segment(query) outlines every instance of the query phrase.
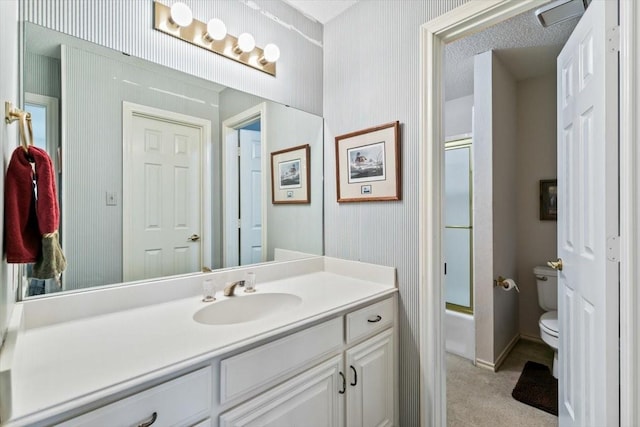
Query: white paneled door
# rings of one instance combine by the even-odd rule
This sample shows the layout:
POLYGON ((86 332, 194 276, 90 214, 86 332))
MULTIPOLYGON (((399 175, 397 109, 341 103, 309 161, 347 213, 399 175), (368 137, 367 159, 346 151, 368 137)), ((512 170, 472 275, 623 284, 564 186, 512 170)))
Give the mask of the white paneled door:
POLYGON ((261 138, 260 131, 239 129, 240 155, 240 264, 244 265, 262 262, 262 205, 261 196, 262 174, 261 138))
POLYGON ((558 264, 559 356, 559 426, 614 426, 619 424, 619 337, 618 314, 619 295, 618 250, 618 51, 615 34, 617 27, 617 1, 593 0, 558 58, 558 194, 559 200, 558 223, 558 264))
POLYGON ((202 239, 201 235, 202 191, 201 154, 202 128, 173 119, 170 115, 165 117, 151 116, 132 112, 125 130, 124 151, 130 153, 124 167, 123 192, 123 219, 125 232, 123 238, 123 272, 125 281, 137 280, 192 272, 201 270, 202 239))

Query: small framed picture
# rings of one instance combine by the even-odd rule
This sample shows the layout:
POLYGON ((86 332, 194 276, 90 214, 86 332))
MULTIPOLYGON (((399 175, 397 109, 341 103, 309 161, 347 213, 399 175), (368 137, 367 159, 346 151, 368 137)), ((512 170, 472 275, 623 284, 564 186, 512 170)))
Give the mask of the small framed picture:
POLYGON ((400 200, 401 194, 400 179, 401 175, 400 162, 400 138, 399 121, 335 137, 336 145, 336 160, 337 202, 381 201, 400 200))
POLYGON ((540 220, 557 220, 558 201, 557 198, 557 180, 553 179, 554 180, 540 180, 540 220))
POLYGON ((279 204, 310 203, 310 146, 307 144, 272 152, 271 156, 272 188, 272 204, 279 204))

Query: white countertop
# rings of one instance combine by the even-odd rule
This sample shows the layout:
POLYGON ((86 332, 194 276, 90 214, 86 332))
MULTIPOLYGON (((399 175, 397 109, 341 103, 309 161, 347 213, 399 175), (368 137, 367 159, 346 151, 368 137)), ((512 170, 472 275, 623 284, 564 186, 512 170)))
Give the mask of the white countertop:
MULTIPOLYGON (((164 302, 30 328, 22 328, 17 337, 11 364, 11 396, 9 408, 12 417, 6 422, 11 425, 29 424, 43 418, 67 411, 92 401, 103 398, 131 387, 177 371, 189 365, 205 361, 233 350, 268 338, 395 292, 395 282, 387 280, 394 275, 383 270, 385 280, 371 279, 376 274, 365 273, 358 278, 358 273, 370 268, 376 270, 390 268, 323 258, 324 269, 262 283, 258 272, 257 293, 280 292, 295 294, 303 300, 300 304, 255 321, 226 325, 204 325, 193 320, 193 314, 208 304, 214 304, 225 299, 220 291, 216 292, 217 302, 203 303, 200 294, 164 302)), ((237 287, 237 299, 249 296, 237 287)))

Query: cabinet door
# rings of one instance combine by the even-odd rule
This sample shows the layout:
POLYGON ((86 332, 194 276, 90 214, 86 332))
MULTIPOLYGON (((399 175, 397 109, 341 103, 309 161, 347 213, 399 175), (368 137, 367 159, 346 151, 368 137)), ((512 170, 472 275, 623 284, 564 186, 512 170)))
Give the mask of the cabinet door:
POLYGON ((395 417, 395 396, 393 331, 389 329, 350 349, 346 353, 347 387, 346 400, 347 426, 352 427, 368 427, 393 426, 395 417))
POLYGON ((337 356, 297 376, 277 387, 225 413, 220 416, 220 427, 255 427, 259 426, 284 427, 338 427, 343 426, 344 411, 341 391, 346 387, 340 372, 343 360, 341 356, 337 356))

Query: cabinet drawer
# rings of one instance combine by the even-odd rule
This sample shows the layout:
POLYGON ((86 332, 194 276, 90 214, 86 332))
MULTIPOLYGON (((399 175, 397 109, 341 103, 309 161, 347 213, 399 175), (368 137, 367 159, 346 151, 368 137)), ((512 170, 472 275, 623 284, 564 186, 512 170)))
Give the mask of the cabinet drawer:
POLYGON ((337 318, 234 356, 220 361, 220 403, 224 404, 249 392, 256 393, 285 379, 308 364, 321 357, 339 350, 342 346, 342 333, 343 329, 342 318, 337 318))
POLYGON ((394 312, 394 298, 389 298, 346 315, 346 335, 347 345, 363 337, 382 330, 387 327, 393 324, 394 312))
POLYGON ((131 426, 150 421, 154 413, 158 416, 152 426, 191 426, 205 419, 210 416, 212 397, 211 389, 212 377, 211 367, 206 367, 175 379, 70 420, 59 425, 66 427, 75 426, 131 426))

